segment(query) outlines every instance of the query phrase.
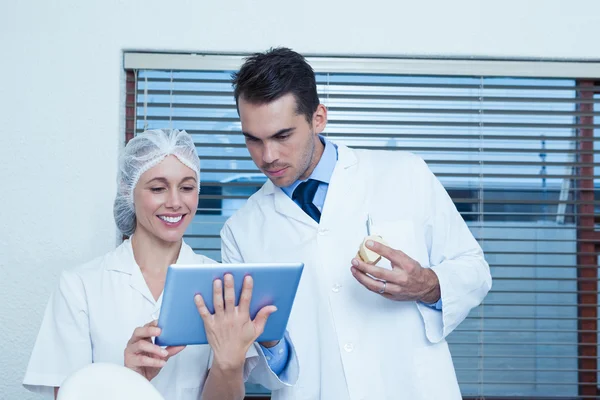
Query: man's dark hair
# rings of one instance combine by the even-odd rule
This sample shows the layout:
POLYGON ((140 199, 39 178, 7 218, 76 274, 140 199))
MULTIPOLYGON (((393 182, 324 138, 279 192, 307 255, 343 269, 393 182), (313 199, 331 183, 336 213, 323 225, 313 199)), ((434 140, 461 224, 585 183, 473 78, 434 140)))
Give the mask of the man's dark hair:
POLYGON ((313 70, 303 56, 287 48, 280 47, 269 50, 263 53, 256 53, 246 59, 240 70, 232 75, 232 82, 236 103, 239 112, 239 98, 254 104, 266 104, 276 100, 290 93, 294 95, 297 106, 297 114, 304 115, 308 122, 311 123, 313 115, 320 103, 317 93, 315 75, 313 70))

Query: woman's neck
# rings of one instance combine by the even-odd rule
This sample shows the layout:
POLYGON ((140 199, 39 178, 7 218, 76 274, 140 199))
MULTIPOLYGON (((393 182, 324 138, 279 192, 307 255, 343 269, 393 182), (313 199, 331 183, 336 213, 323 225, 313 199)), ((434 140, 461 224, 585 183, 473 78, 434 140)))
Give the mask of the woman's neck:
POLYGON ((175 242, 166 242, 150 234, 143 229, 136 229, 136 233, 132 236, 131 241, 134 257, 136 262, 144 274, 148 274, 153 276, 166 274, 168 266, 175 263, 179 255, 182 244, 182 240, 175 242))

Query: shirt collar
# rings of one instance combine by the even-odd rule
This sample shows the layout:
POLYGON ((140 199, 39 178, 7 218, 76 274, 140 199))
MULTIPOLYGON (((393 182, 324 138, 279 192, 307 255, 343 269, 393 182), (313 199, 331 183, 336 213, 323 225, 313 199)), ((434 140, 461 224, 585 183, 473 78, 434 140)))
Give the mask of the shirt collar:
POLYGON ((282 189, 287 195, 291 197, 293 192, 297 186, 309 179, 314 179, 324 183, 329 184, 338 158, 337 147, 334 143, 328 140, 324 136, 319 136, 319 138, 325 147, 321 158, 310 176, 305 180, 297 180, 291 185, 286 187, 282 187, 282 189))

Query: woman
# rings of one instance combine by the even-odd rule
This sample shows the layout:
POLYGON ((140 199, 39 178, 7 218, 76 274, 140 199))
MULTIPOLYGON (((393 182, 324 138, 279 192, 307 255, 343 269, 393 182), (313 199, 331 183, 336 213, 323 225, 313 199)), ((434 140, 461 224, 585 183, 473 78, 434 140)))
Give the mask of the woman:
MULTIPOLYGON (((128 143, 121 158, 117 194, 114 206, 114 215, 118 228, 130 238, 113 251, 73 270, 63 272, 57 289, 48 304, 24 380, 24 386, 33 391, 54 393, 56 397, 60 385, 69 374, 92 362, 110 362, 125 365, 148 379, 166 399, 239 399, 244 397, 244 381, 251 372, 254 380, 272 386, 277 379, 269 368, 262 352, 252 345, 262 331, 269 315, 276 310, 272 305, 263 308, 253 322, 243 307, 222 307, 212 315, 207 311, 202 298, 197 295, 195 300, 206 328, 210 346, 168 347, 164 349, 154 344, 151 338, 161 334, 156 324, 168 265, 175 263, 194 264, 215 262, 194 252, 182 239, 185 230, 194 217, 198 202, 199 184, 199 161, 192 138, 184 131, 157 131, 143 132, 128 143)), ((214 282, 214 301, 223 303, 223 285, 226 298, 233 295, 233 277, 226 275, 224 285, 219 279, 214 282)), ((252 281, 247 277, 243 289, 246 296, 251 295, 252 281)))

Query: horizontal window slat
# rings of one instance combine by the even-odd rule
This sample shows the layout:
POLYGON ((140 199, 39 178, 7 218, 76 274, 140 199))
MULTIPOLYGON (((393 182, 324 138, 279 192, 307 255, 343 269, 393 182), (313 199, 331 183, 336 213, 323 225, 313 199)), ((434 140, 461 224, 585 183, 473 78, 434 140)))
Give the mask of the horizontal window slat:
MULTIPOLYGON (((479 90, 482 86, 481 84, 454 84, 448 83, 444 84, 440 83, 435 84, 421 83, 407 83, 409 82, 396 83, 388 81, 384 82, 368 82, 335 80, 335 82, 329 82, 328 87, 346 86, 369 87, 420 88, 460 89, 475 89, 479 90)), ((571 92, 574 90, 578 90, 582 92, 596 92, 600 91, 600 86, 582 86, 572 85, 566 86, 550 85, 546 86, 540 85, 509 85, 501 84, 488 83, 484 84, 485 89, 502 90, 508 90, 512 89, 522 91, 522 90, 549 91, 560 91, 571 92)), ((181 77, 175 74, 173 78, 163 77, 153 77, 141 78, 151 83, 156 82, 194 83, 207 84, 215 83, 219 84, 224 83, 230 84, 231 78, 226 74, 219 79, 215 78, 211 79, 181 77)), ((317 72, 317 84, 322 85, 327 84, 326 75, 319 75, 317 72)))
MULTIPOLYGON (((593 104, 600 103, 600 99, 583 99, 575 97, 536 97, 502 96, 456 95, 417 95, 386 93, 371 94, 365 93, 330 92, 318 94, 324 98, 320 100, 324 103, 342 100, 407 101, 421 102, 425 101, 450 102, 467 102, 476 104, 497 103, 509 104, 512 103, 540 103, 547 104, 551 103, 564 104, 593 104)), ((223 97, 233 102, 233 91, 225 88, 222 90, 191 90, 149 89, 146 91, 142 88, 138 92, 138 102, 144 103, 144 96, 159 96, 196 97, 200 96, 207 97, 214 97, 218 98, 223 97)))
POLYGON ((546 329, 542 328, 534 329, 522 329, 518 328, 512 329, 499 329, 487 327, 484 326, 483 330, 464 329, 459 326, 454 330, 457 332, 482 334, 483 333, 508 333, 512 332, 519 333, 525 333, 529 334, 536 333, 542 334, 551 333, 563 334, 584 333, 596 333, 596 330, 570 329, 546 329))
MULTIPOLYGON (((371 133, 367 134, 349 131, 350 132, 325 132, 324 136, 334 140, 354 136, 367 139, 372 138, 411 139, 426 141, 436 139, 445 139, 455 141, 463 140, 504 141, 510 140, 521 141, 541 141, 594 142, 600 142, 600 137, 595 137, 589 138, 576 136, 536 135, 519 135, 513 134, 509 135, 491 134, 483 133, 466 134, 452 133, 447 134, 423 133, 371 133)), ((186 129, 186 132, 192 135, 219 135, 236 137, 243 141, 243 138, 240 130, 216 130, 186 129)), ((591 163, 552 161, 540 162, 547 165, 600 165, 600 162, 591 163)), ((466 162, 467 163, 475 163, 471 160, 428 160, 428 162, 449 164, 466 162)), ((490 160, 485 162, 500 165, 515 163, 519 166, 521 162, 515 162, 508 160, 490 160)), ((246 159, 250 160, 250 156, 238 156, 232 155, 229 159, 246 159)), ((400 146, 394 150, 402 151, 404 147, 400 146)), ((142 133, 144 129, 138 129, 135 133, 142 133)), ((202 145, 202 142, 198 142, 197 145, 202 145)), ((529 163, 525 161, 525 166, 529 163)), ((540 163, 532 163, 537 165, 540 163)))
MULTIPOLYGON (((577 340, 598 333, 588 327, 597 325, 598 293, 597 289, 599 277, 591 275, 600 252, 592 251, 600 226, 600 178, 599 135, 588 136, 589 131, 600 128, 600 95, 583 99, 577 97, 600 87, 576 84, 576 80, 426 77, 316 74, 321 101, 329 107, 329 122, 324 136, 355 149, 401 150, 413 152, 422 157, 444 186, 486 254, 495 285, 486 298, 448 338, 461 387, 475 385, 482 390, 517 391, 526 386, 535 386, 536 393, 548 393, 558 396, 578 390, 577 374, 597 372, 577 364, 597 359, 577 351, 598 351, 594 341, 581 345, 577 340), (589 224, 595 217, 599 225, 577 226, 579 218, 589 224), (591 300, 585 304, 576 303, 583 297, 591 300), (586 263, 576 264, 583 256, 586 263)), ((202 74, 152 71, 146 79, 138 79, 137 96, 131 96, 127 105, 138 112, 134 128, 171 127, 184 129, 194 137, 202 166, 202 189, 196 221, 185 238, 195 251, 220 257, 220 225, 267 180, 256 167, 246 149, 227 71, 202 74)))
MULTIPOLYGON (((484 358, 496 358, 494 359, 503 358, 510 359, 514 358, 527 359, 557 359, 588 360, 592 360, 597 358, 594 356, 578 356, 576 355, 572 356, 558 355, 560 354, 550 355, 542 355, 538 354, 533 356, 521 354, 513 354, 509 355, 499 354, 494 354, 486 353, 484 358)), ((453 353, 452 356, 454 358, 472 358, 479 359, 482 357, 478 355, 469 355, 457 353, 453 353)))
MULTIPOLYGON (((528 238, 521 239, 499 238, 483 238, 475 236, 475 239, 487 243, 500 243, 504 244, 513 242, 517 243, 528 242, 540 244, 564 243, 572 245, 571 244, 577 243, 577 240, 559 239, 526 239, 528 238)), ((529 267, 540 268, 570 268, 575 266, 549 265, 545 266, 536 264, 534 265, 501 265, 491 264, 489 265, 494 267, 511 268, 509 267, 518 268, 525 268, 529 267)), ((202 238, 206 239, 211 238, 219 238, 219 234, 186 234, 186 237, 191 238, 202 238)), ((587 243, 596 243, 596 240, 579 240, 580 242, 587 243)), ((205 209, 208 211, 221 211, 221 209, 205 209)), ((595 268, 595 265, 590 265, 589 268, 595 268)), ((578 267, 582 267, 580 264, 578 267)))
MULTIPOLYGON (((469 342, 451 341, 450 344, 454 346, 484 346, 488 345, 495 346, 525 346, 529 345, 550 346, 577 346, 578 344, 575 338, 575 341, 568 343, 538 341, 509 342, 499 342, 495 341, 475 342, 469 342)), ((587 346, 597 346, 597 344, 581 344, 587 346)))
MULTIPOLYGON (((534 116, 570 116, 574 117, 591 116, 600 116, 600 112, 586 111, 545 110, 525 109, 465 108, 450 108, 452 109, 440 108, 407 107, 361 106, 341 106, 327 105, 328 112, 352 112, 365 114, 372 113, 401 114, 434 114, 483 115, 494 115, 509 116, 514 115, 525 116, 529 115, 534 116)), ((152 102, 151 107, 155 114, 159 109, 162 113, 167 109, 203 109, 236 111, 237 109, 234 103, 230 104, 217 104, 213 102, 200 103, 198 102, 176 102, 172 103, 158 102, 152 102)), ((144 102, 138 101, 136 106, 141 108, 145 106, 144 102)))
MULTIPOLYGON (((548 174, 544 175, 536 174, 512 174, 492 173, 488 173, 484 175, 487 178, 508 178, 531 179, 536 179, 538 180, 542 178, 551 179, 569 179, 577 181, 592 180, 600 178, 600 175, 583 176, 579 176, 568 174, 548 174)), ((202 170, 206 173, 259 173, 260 171, 254 168, 250 169, 243 169, 241 168, 232 170, 228 168, 209 168, 202 170)), ((453 177, 457 178, 478 177, 482 176, 478 173, 474 172, 475 173, 439 173, 435 176, 442 177, 453 177)))
MULTIPOLYGON (((351 148, 357 149, 388 150, 422 152, 437 152, 441 151, 446 153, 451 152, 478 153, 482 151, 476 147, 447 147, 443 148, 427 147, 406 146, 401 148, 389 146, 351 146, 351 148)), ((489 147, 484 149, 484 153, 556 153, 590 155, 595 154, 594 150, 586 151, 579 151, 572 149, 553 149, 531 148, 493 148, 489 147)), ((196 143, 196 148, 233 148, 246 149, 245 143, 196 143)))
MULTIPOLYGON (((552 381, 553 382, 547 381, 536 380, 534 381, 530 380, 518 381, 490 381, 486 380, 484 384, 491 385, 535 385, 539 387, 542 386, 571 386, 575 387, 580 386, 597 386, 597 383, 558 382, 552 381)), ((463 381, 460 383, 464 385, 469 384, 481 384, 481 381, 463 381)))
MULTIPOLYGON (((329 118, 327 124, 342 126, 369 126, 376 125, 381 127, 385 126, 442 127, 451 127, 474 128, 478 127, 497 128, 533 128, 556 129, 595 129, 600 128, 600 124, 562 123, 553 123, 497 122, 487 122, 483 123, 478 121, 438 121, 432 120, 426 121, 410 120, 380 120, 376 121, 364 119, 341 119, 329 118)), ((156 115, 148 115, 143 118, 143 121, 160 121, 169 123, 186 122, 216 122, 236 123, 239 121, 238 117, 218 116, 214 115, 210 116, 190 116, 176 115, 172 116, 156 115)))
POLYGON ((488 367, 482 368, 472 368, 456 367, 455 369, 458 371, 476 371, 497 372, 542 372, 540 373, 549 372, 598 372, 598 369, 590 369, 568 368, 492 368, 488 367))

